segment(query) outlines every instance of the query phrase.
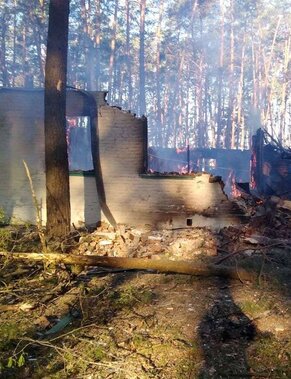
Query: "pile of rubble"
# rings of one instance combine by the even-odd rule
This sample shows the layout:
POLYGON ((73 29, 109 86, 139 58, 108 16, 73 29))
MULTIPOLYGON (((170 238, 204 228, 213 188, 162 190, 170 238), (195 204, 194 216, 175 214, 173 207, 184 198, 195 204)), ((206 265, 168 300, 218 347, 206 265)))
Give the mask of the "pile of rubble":
POLYGON ((89 255, 94 254, 105 256, 109 256, 139 258, 148 258, 155 259, 168 258, 174 260, 183 260, 192 259, 195 255, 213 256, 217 254, 217 242, 215 237, 212 232, 204 228, 169 230, 152 230, 147 226, 138 229, 129 227, 121 224, 116 232, 110 225, 103 223, 95 232, 80 237, 78 249, 73 253, 89 255))
POLYGON ((101 256, 158 259, 166 258, 172 260, 192 260, 197 258, 221 255, 223 260, 227 257, 238 254, 249 256, 269 247, 291 247, 291 213, 290 202, 283 201, 277 198, 270 198, 264 201, 249 197, 243 196, 235 200, 249 220, 247 223, 224 228, 217 232, 204 228, 191 228, 154 230, 148 225, 138 228, 134 228, 120 224, 116 230, 110 225, 103 223, 94 232, 82 234, 77 244, 71 253, 81 255, 97 255, 101 256))

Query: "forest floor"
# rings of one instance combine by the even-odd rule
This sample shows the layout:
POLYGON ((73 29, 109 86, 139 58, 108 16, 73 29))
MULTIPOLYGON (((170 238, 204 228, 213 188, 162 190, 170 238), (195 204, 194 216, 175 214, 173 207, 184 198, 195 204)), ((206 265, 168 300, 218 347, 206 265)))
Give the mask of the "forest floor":
MULTIPOLYGON (((250 223, 213 232, 202 228, 195 228, 177 231, 157 231, 123 228, 122 235, 124 244, 120 243, 120 235, 105 225, 96 230, 72 234, 69 245, 65 240, 51 247, 62 249, 64 253, 109 255, 114 251, 124 256, 126 248, 130 256, 147 256, 152 259, 159 259, 159 255, 176 260, 183 259, 203 263, 226 264, 233 267, 240 267, 257 272, 257 280, 253 283, 211 276, 206 278, 172 273, 167 274, 145 271, 42 264, 25 261, 20 263, 6 257, 1 257, 0 276, 0 378, 98 378, 131 379, 162 378, 166 379, 203 378, 291 378, 291 320, 290 316, 291 260, 291 243, 290 212, 280 210, 270 219, 260 210, 259 214, 252 216, 250 223)), ((40 247, 36 231, 29 227, 15 227, 8 226, 0 228, 0 250, 15 251, 38 251, 40 247)))

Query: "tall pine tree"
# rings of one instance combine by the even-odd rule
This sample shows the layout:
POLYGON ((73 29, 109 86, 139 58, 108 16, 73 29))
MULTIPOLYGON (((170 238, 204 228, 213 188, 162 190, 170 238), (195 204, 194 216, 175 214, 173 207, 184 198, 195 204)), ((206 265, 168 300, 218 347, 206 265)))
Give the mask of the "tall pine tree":
POLYGON ((51 0, 49 10, 49 21, 47 47, 47 53, 45 71, 45 155, 47 203, 47 231, 50 236, 59 236, 67 234, 70 230, 70 205, 69 174, 66 135, 66 120, 65 116, 66 108, 66 86, 67 64, 68 34, 69 0, 51 0))

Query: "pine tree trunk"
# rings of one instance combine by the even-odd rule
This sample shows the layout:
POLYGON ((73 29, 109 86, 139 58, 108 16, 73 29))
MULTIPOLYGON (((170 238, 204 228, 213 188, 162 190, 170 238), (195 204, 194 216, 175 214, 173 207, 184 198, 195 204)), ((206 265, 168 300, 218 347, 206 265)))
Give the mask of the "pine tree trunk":
POLYGON ((244 74, 245 54, 245 37, 244 35, 241 57, 241 67, 239 83, 238 88, 237 104, 238 108, 237 113, 237 121, 238 125, 240 128, 240 149, 244 150, 245 146, 245 134, 246 136, 243 109, 243 96, 244 78, 244 74))
MULTIPOLYGON (((16 11, 13 16, 13 56, 12 75, 12 87, 15 87, 15 78, 17 74, 16 71, 16 50, 17 30, 17 16, 16 11)), ((16 7, 16 1, 14 0, 14 7, 16 7)))
POLYGON ((286 131, 286 115, 287 111, 288 95, 287 91, 288 75, 288 65, 290 61, 290 41, 291 39, 289 34, 289 37, 287 41, 285 41, 284 58, 284 81, 282 85, 281 99, 280 130, 279 139, 284 142, 285 135, 286 131))
POLYGON ((2 75, 2 85, 5 87, 9 87, 9 80, 6 62, 6 32, 7 32, 6 15, 7 15, 6 10, 3 12, 0 22, 1 20, 1 40, 0 59, 2 75))
POLYGON ((235 82, 234 67, 235 55, 234 32, 234 17, 233 0, 231 2, 231 12, 230 35, 230 55, 229 84, 228 115, 227 126, 225 146, 229 149, 235 149, 235 125, 236 127, 235 118, 235 112, 234 101, 235 97, 234 90, 235 82))
POLYGON ((217 93, 218 91, 217 100, 217 115, 216 119, 217 127, 217 132, 216 147, 218 148, 222 147, 223 141, 221 141, 222 127, 222 90, 223 80, 224 58, 224 22, 225 24, 224 17, 224 5, 222 0, 220 0, 221 18, 220 42, 220 57, 218 71, 218 84, 217 93))
POLYGON ((38 70, 39 76, 39 81, 41 84, 44 83, 45 77, 45 69, 42 58, 42 48, 41 46, 45 37, 44 36, 43 34, 45 29, 43 26, 45 24, 44 13, 43 15, 43 10, 40 6, 40 16, 36 14, 34 5, 30 4, 29 14, 30 22, 31 26, 32 26, 34 42, 36 47, 37 53, 38 70))
POLYGON ((206 126, 204 122, 204 117, 203 96, 203 92, 204 86, 203 82, 204 68, 204 59, 203 54, 200 59, 198 73, 197 101, 198 121, 198 147, 202 147, 201 148, 205 147, 205 142, 206 126))
POLYGON ((160 66, 160 56, 161 50, 160 52, 161 36, 161 28, 163 12, 163 0, 160 1, 159 12, 159 22, 157 28, 156 36, 157 40, 156 65, 156 123, 157 133, 156 131, 157 136, 156 145, 158 146, 162 146, 162 132, 163 134, 162 125, 162 120, 161 97, 161 89, 160 66))
POLYGON ((96 49, 96 89, 100 91, 100 79, 101 51, 101 17, 100 0, 95 0, 96 14, 96 27, 95 25, 96 33, 95 39, 96 49))
POLYGON ((108 94, 109 102, 112 102, 114 98, 115 84, 115 79, 114 81, 115 75, 115 63, 116 47, 116 43, 117 23, 118 3, 118 0, 115 0, 114 16, 113 23, 113 28, 111 42, 111 46, 109 64, 109 85, 108 83, 109 92, 108 94))
POLYGON ((90 33, 90 24, 89 26, 91 8, 90 10, 90 1, 87 6, 86 0, 81 0, 81 12, 82 18, 83 40, 83 52, 85 56, 85 65, 86 75, 84 79, 84 88, 90 91, 94 90, 96 88, 95 84, 94 65, 94 48, 90 33))
POLYGON ((252 38, 252 72, 253 88, 252 105, 254 109, 257 109, 258 107, 258 98, 257 91, 258 93, 257 84, 257 56, 255 50, 254 42, 252 38))
POLYGON ((130 49, 130 1, 126 0, 126 58, 127 72, 126 76, 127 78, 126 83, 127 81, 127 88, 128 94, 127 92, 128 102, 128 109, 131 110, 133 106, 133 98, 132 77, 131 58, 130 49))
POLYGON ((46 64, 45 71, 45 156, 47 203, 47 231, 49 235, 56 236, 61 236, 67 234, 70 230, 70 204, 69 175, 66 136, 66 119, 65 115, 66 107, 66 85, 67 63, 68 31, 69 0, 51 0, 49 10, 49 21, 46 64))
POLYGON ((139 112, 141 116, 146 114, 146 110, 145 89, 145 18, 146 0, 140 0, 140 38, 139 61, 139 91, 140 95, 139 108, 139 112))

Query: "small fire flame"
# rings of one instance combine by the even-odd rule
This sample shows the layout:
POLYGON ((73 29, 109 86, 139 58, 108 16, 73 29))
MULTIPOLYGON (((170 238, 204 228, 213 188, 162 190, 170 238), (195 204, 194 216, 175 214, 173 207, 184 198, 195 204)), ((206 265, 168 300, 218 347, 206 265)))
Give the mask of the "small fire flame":
POLYGON ((257 160, 256 153, 253 151, 251 158, 250 165, 250 174, 251 172, 250 179, 250 187, 252 190, 256 189, 257 185, 255 179, 255 173, 257 165, 257 160))
POLYGON ((176 152, 177 154, 182 153, 187 151, 187 147, 183 147, 181 148, 177 147, 176 150, 176 152))
POLYGON ((189 169, 188 164, 184 165, 180 164, 179 163, 177 167, 178 169, 178 173, 183 174, 187 174, 189 173, 189 169))
POLYGON ((230 195, 232 198, 236 198, 241 196, 241 192, 238 189, 236 185, 236 179, 234 170, 230 170, 229 174, 226 181, 226 188, 229 188, 230 190, 230 195))

